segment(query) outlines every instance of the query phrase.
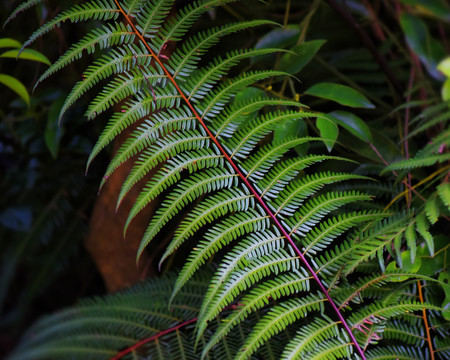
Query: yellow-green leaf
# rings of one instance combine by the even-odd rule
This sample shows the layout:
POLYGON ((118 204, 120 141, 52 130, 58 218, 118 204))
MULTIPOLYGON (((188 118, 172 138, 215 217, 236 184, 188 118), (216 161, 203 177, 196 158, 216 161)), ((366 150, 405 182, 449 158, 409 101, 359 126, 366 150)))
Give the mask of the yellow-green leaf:
POLYGON ((0 38, 0 48, 20 48, 22 47, 21 43, 16 40, 9 38, 0 38))
POLYGON ((20 50, 18 49, 15 49, 7 51, 6 52, 0 55, 0 57, 11 58, 17 59, 15 58, 30 60, 44 63, 48 65, 52 65, 51 64, 49 60, 46 56, 35 50, 31 49, 25 49, 19 54, 20 50))
POLYGON ((27 104, 29 107, 30 101, 29 95, 25 87, 20 81, 13 77, 5 74, 0 74, 0 83, 2 83, 17 93, 27 104))

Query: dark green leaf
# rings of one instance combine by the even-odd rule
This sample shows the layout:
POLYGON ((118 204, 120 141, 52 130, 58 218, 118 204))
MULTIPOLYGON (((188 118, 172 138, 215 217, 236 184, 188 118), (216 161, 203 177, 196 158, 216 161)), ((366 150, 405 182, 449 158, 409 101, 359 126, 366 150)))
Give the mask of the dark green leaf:
POLYGON ((340 104, 351 107, 360 108, 374 108, 375 106, 363 95, 359 92, 355 90, 350 87, 344 85, 333 83, 323 82, 314 85, 307 90, 304 94, 322 98, 334 101, 340 104))
POLYGON ((324 139, 323 141, 327 148, 330 153, 335 143, 338 136, 338 127, 334 121, 331 117, 323 116, 319 116, 316 121, 316 125, 320 132, 321 137, 324 139))
POLYGON ((335 111, 328 114, 330 116, 335 119, 336 123, 344 128, 357 137, 361 140, 367 142, 372 142, 372 136, 369 128, 362 119, 355 115, 351 113, 344 111, 335 111))
POLYGON ((291 49, 292 53, 287 53, 282 56, 279 66, 279 70, 285 71, 291 74, 297 74, 308 64, 323 45, 327 41, 323 40, 313 40, 295 46, 291 49))

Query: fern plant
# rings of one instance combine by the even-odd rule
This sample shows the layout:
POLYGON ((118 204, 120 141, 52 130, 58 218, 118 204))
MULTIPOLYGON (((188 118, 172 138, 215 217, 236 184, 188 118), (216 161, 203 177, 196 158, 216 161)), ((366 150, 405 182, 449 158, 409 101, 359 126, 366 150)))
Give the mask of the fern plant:
MULTIPOLYGON (((175 0, 92 0, 65 10, 30 36, 26 46, 62 23, 96 20, 98 25, 70 48, 41 76, 38 83, 86 53, 109 49, 88 67, 65 101, 61 111, 61 119, 69 107, 94 87, 101 87, 89 104, 86 115, 90 120, 106 114, 110 118, 88 160, 88 167, 97 154, 127 128, 137 123, 137 128, 114 155, 101 184, 123 163, 135 157, 134 166, 123 186, 118 205, 131 189, 151 171, 156 172, 146 184, 130 212, 125 230, 148 204, 158 198, 162 203, 150 221, 137 255, 137 260, 160 233, 175 229, 159 265, 180 248, 190 253, 169 290, 158 284, 149 292, 140 286, 128 294, 117 294, 105 303, 100 300, 43 320, 29 331, 11 359, 62 358, 139 356, 142 345, 152 342, 151 350, 145 349, 144 355, 161 358, 310 359, 410 359, 427 358, 428 349, 424 344, 422 332, 426 325, 415 313, 427 310, 439 314, 440 307, 417 296, 414 286, 417 279, 425 279, 431 283, 443 283, 433 278, 394 268, 382 271, 397 240, 407 226, 410 215, 397 216, 363 205, 373 197, 354 186, 348 191, 334 186, 340 182, 371 181, 368 177, 347 172, 321 171, 320 163, 337 163, 346 168, 348 159, 319 152, 298 157, 292 149, 306 143, 324 143, 330 150, 334 141, 321 130, 322 137, 285 137, 272 140, 271 136, 278 127, 300 120, 315 121, 319 129, 337 125, 334 117, 311 109, 297 100, 274 97, 263 91, 273 80, 290 77, 286 72, 271 70, 244 70, 238 65, 272 54, 283 54, 283 50, 268 48, 239 49, 215 56, 216 46, 223 37, 255 27, 277 26, 272 21, 254 20, 222 25, 198 32, 192 31, 193 25, 214 7, 229 4, 234 0, 209 0, 195 1, 173 12, 175 0), (193 281, 207 261, 215 264, 214 274, 195 289, 193 281), (187 335, 180 335, 180 328, 187 331, 187 335), (167 50, 175 44, 173 52, 167 50)), ((343 105, 373 109, 373 104, 355 90, 341 88, 350 97, 343 105)), ((436 341, 435 345, 443 359, 449 354, 444 342, 436 341)), ((11 17, 38 2, 31 0, 19 6, 11 17)), ((395 255, 402 256, 398 246, 395 255)))

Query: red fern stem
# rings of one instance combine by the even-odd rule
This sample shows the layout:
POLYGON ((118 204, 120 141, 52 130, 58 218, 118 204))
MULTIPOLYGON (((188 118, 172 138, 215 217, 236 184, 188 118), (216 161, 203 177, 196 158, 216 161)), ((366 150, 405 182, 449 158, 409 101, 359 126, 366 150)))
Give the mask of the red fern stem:
POLYGON ((153 341, 166 334, 176 331, 181 328, 187 325, 197 321, 197 318, 193 318, 174 327, 167 329, 156 334, 151 337, 145 339, 140 341, 137 343, 123 350, 109 360, 116 360, 120 359, 124 356, 132 352, 138 348, 149 342, 153 341))
POLYGON ((327 290, 312 267, 286 230, 269 208, 242 172, 228 154, 205 123, 193 106, 190 101, 180 88, 174 78, 151 48, 141 33, 137 30, 132 21, 123 9, 117 0, 114 0, 119 10, 133 29, 138 37, 175 87, 180 95, 211 139, 236 172, 241 179, 281 232, 290 244, 318 285, 320 289, 324 294, 335 312, 350 338, 358 353, 363 360, 366 360, 363 349, 359 345, 356 339, 341 312, 329 294, 327 290))

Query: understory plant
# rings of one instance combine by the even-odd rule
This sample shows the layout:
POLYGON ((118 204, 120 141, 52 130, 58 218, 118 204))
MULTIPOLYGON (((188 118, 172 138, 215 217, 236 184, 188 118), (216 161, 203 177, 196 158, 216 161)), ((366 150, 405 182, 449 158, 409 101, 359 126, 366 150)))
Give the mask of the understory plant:
MULTIPOLYGON (((122 292, 90 300, 41 319, 29 329, 8 359, 117 359, 121 358, 202 359, 444 359, 450 356, 448 344, 449 290, 447 269, 448 219, 450 213, 448 99, 439 92, 445 78, 436 67, 445 57, 445 48, 435 34, 447 30, 450 8, 443 2, 400 1, 354 2, 321 1, 239 2, 232 0, 201 0, 178 4, 173 0, 90 0, 63 11, 32 34, 25 46, 65 23, 92 21, 91 28, 40 76, 38 84, 76 60, 92 59, 60 109, 59 121, 82 96, 91 96, 85 115, 90 120, 107 121, 87 161, 89 167, 95 166, 95 157, 123 133, 127 137, 114 154, 101 183, 102 187, 119 167, 132 160, 133 165, 119 195, 118 207, 136 185, 142 188, 129 213, 124 233, 147 205, 158 202, 136 254, 138 261, 154 241, 165 245, 158 265, 168 273, 159 279, 151 279, 122 292), (361 44, 336 35, 336 13, 361 37, 361 44), (369 18, 380 47, 357 22, 369 18), (379 19, 381 9, 393 18, 394 31, 379 19), (439 20, 438 29, 424 19, 421 12, 439 20), (276 21, 267 16, 273 12, 282 16, 276 21)), ((10 20, 42 1, 30 0, 18 6, 10 20)))

